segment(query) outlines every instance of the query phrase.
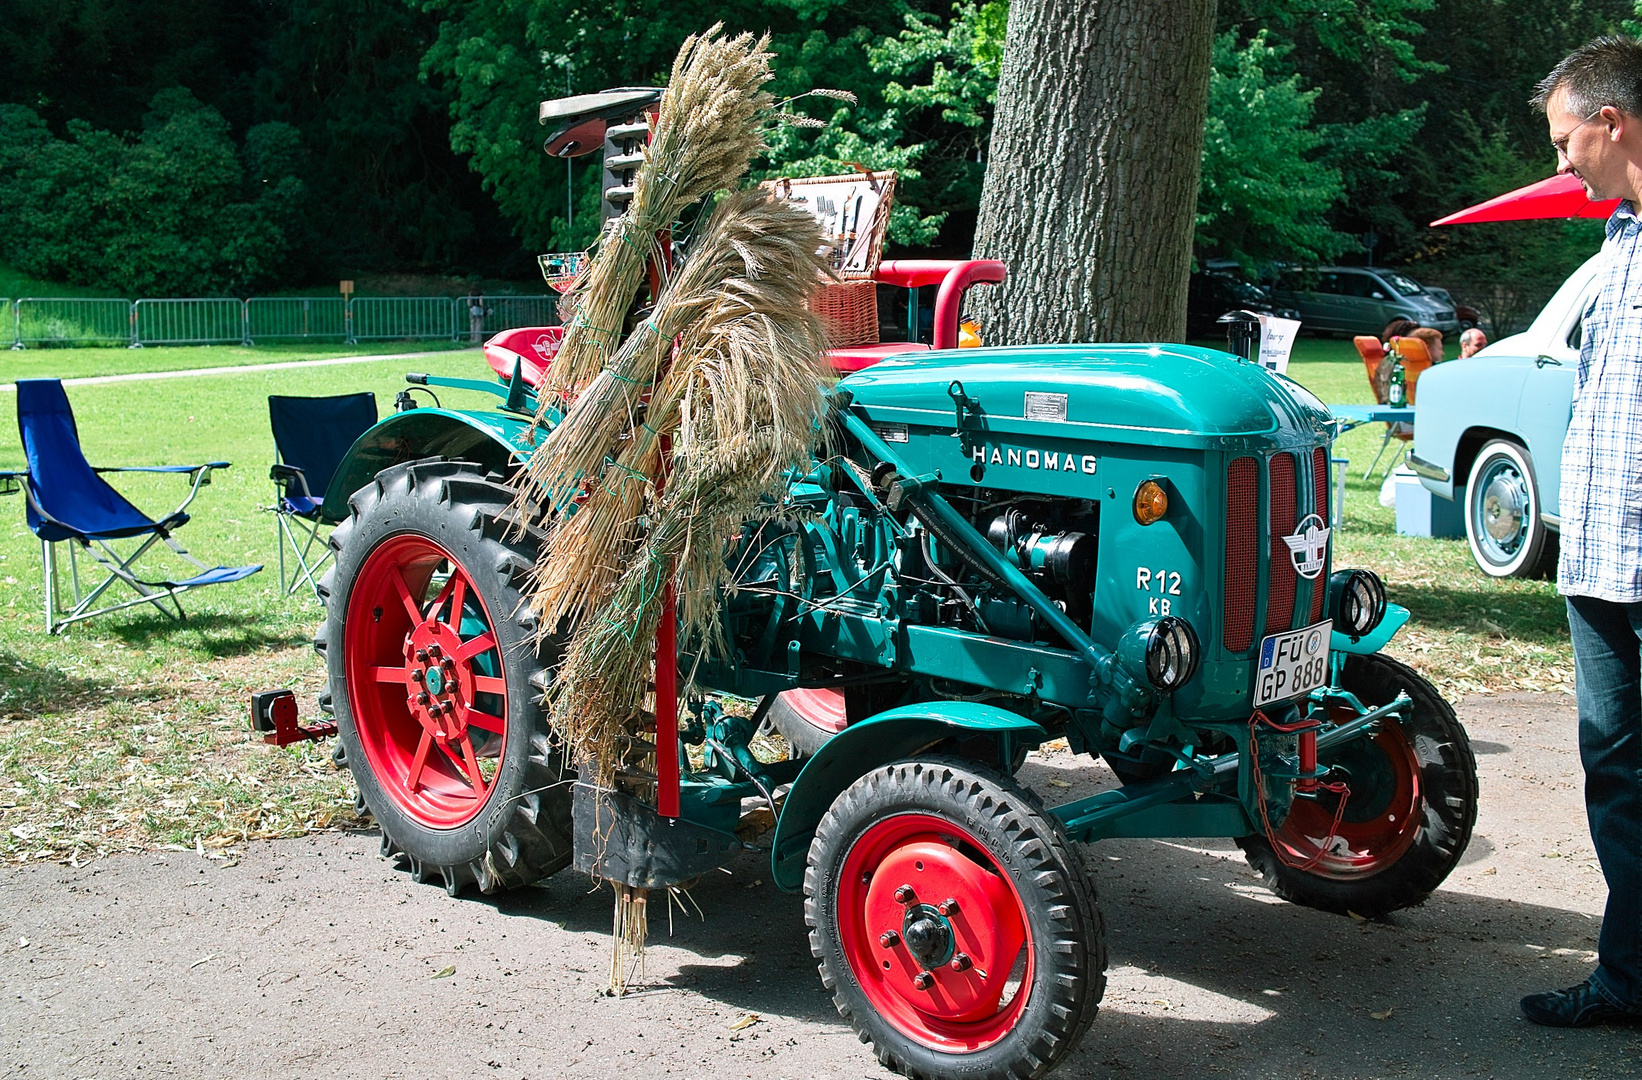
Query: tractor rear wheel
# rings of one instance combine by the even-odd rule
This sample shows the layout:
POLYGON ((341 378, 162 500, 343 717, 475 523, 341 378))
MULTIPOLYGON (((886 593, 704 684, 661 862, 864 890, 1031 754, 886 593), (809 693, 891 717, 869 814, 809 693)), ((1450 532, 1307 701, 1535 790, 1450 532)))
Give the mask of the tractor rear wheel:
POLYGON ((848 726, 843 692, 835 689, 796 689, 779 694, 767 714, 770 723, 791 747, 794 757, 811 758, 827 740, 848 726))
POLYGON ((963 759, 935 757, 903 761, 871 771, 839 796, 823 819, 810 848, 804 888, 811 947, 837 1008, 885 1065, 913 1077, 1024 1078, 1046 1074, 1073 1049, 1096 1014, 1105 983, 1104 930, 1093 889, 1063 832, 1026 788, 992 770, 963 759))
POLYGON ((1349 789, 1337 829, 1334 824, 1340 796, 1324 792, 1313 798, 1296 798, 1286 819, 1274 831, 1282 856, 1268 837, 1257 835, 1238 840, 1249 862, 1272 891, 1287 900, 1323 910, 1372 917, 1420 903, 1455 869, 1469 841, 1477 814, 1478 786, 1474 758, 1466 732, 1451 708, 1430 683, 1406 665, 1380 654, 1348 657, 1340 682, 1370 708, 1390 702, 1405 689, 1413 702, 1407 722, 1385 722, 1375 737, 1358 739, 1318 756, 1349 789))
POLYGON ((350 517, 332 533, 335 563, 319 584, 328 612, 314 644, 325 657, 343 761, 353 772, 362 801, 381 828, 383 854, 401 857, 418 880, 437 879, 454 896, 471 882, 485 893, 528 884, 568 864, 572 855, 569 784, 557 749, 550 741, 533 679, 553 658, 537 648, 534 620, 519 591, 534 562, 537 537, 514 538, 505 520, 512 493, 498 478, 472 463, 429 460, 388 468, 350 498, 350 517))

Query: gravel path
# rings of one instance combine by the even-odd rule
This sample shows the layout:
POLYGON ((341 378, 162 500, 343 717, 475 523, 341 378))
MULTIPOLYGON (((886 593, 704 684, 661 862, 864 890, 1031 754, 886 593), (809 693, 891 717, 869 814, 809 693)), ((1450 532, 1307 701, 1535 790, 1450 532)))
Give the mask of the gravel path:
MULTIPOLYGON (((625 999, 605 997, 611 898, 571 872, 505 898, 452 900, 434 886, 418 886, 376 856, 376 836, 329 834, 256 845, 234 866, 179 852, 116 857, 81 869, 39 864, 0 871, 0 1075, 11 1077, 603 1077, 618 1076, 887 1077, 834 1012, 807 950, 799 899, 776 892, 752 857, 695 889, 707 920, 653 917, 647 975, 625 999)), ((1110 934, 1111 976, 1102 1014, 1058 1077, 1546 1077, 1642 1075, 1642 1027, 1558 1033, 1530 1026, 1515 1015, 1521 993, 1576 983, 1589 971, 1604 891, 1584 825, 1571 699, 1559 694, 1473 698, 1459 710, 1477 747, 1484 803, 1466 861, 1426 906, 1366 924, 1280 903, 1262 889, 1228 842, 1113 841, 1081 849, 1096 878, 1110 934)), ((1083 796, 1110 774, 1064 753, 1030 759, 1021 775, 1053 802, 1083 796)))

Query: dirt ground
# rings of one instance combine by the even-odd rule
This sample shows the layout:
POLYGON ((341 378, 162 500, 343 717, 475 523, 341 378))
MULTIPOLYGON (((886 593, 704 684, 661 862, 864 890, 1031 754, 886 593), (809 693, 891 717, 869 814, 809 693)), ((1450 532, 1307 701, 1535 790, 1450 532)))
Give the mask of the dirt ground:
MULTIPOLYGON (((799 899, 771 888, 765 866, 752 856, 694 890, 707 918, 652 916, 648 969, 637 990, 618 1000, 605 996, 612 898, 570 871, 503 898, 451 900, 437 886, 419 886, 377 856, 375 834, 329 834, 256 844, 234 866, 178 852, 113 857, 79 869, 43 864, 0 870, 0 1075, 11 1077, 609 1077, 623 1074, 777 1078, 887 1077, 831 1007, 807 948, 799 899)), ((1100 1018, 1056 1077, 1185 1077, 1210 1073, 1252 1077, 1642 1076, 1642 1027, 1559 1033, 1526 1024, 1515 1011, 1521 993, 1577 983, 1590 969, 1605 891, 1585 829, 1571 698, 1557 693, 1470 699, 1459 711, 1472 736, 1483 784, 1478 829, 1462 865, 1429 903, 1375 924, 1284 905, 1261 888, 1229 842, 1112 841, 1084 848, 1109 929, 1110 981, 1100 1018)), ((1021 775, 1053 803, 1079 797, 1110 781, 1107 771, 1063 753, 1031 758, 1021 775)))

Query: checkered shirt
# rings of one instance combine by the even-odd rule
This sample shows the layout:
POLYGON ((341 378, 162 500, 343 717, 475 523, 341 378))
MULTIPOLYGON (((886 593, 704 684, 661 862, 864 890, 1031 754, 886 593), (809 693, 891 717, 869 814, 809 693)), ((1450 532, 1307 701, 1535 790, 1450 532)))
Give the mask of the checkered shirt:
POLYGON ((1561 551, 1558 578, 1558 592, 1624 603, 1642 601, 1642 220, 1629 202, 1622 202, 1606 223, 1605 264, 1597 280, 1597 290, 1584 315, 1581 350, 1575 378, 1573 409, 1561 460, 1561 551))

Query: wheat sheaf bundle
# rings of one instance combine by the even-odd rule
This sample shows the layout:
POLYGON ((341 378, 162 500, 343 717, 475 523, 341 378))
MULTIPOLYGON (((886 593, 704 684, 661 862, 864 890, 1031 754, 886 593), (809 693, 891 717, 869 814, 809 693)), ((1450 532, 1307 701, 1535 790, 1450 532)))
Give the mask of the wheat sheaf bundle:
POLYGON ((665 588, 675 585, 682 637, 711 645, 719 640, 718 599, 730 576, 724 549, 746 521, 773 511, 785 472, 808 460, 822 406, 822 329, 808 303, 822 276, 819 229, 809 214, 757 192, 740 192, 723 197, 697 235, 690 258, 658 304, 654 320, 681 327, 670 365, 654 385, 642 421, 636 423, 634 383, 595 380, 538 452, 544 475, 564 480, 579 475, 590 446, 601 455, 588 499, 554 529, 540 559, 531 599, 544 629, 572 617, 577 627, 548 694, 553 727, 601 787, 613 783, 626 746, 639 734, 665 588), (671 440, 671 460, 663 463, 663 439, 671 440))
POLYGON ((628 211, 611 223, 584 278, 565 296, 566 334, 540 394, 544 410, 576 394, 605 367, 620 338, 623 320, 657 250, 657 234, 672 227, 682 210, 714 192, 735 186, 754 156, 766 149, 761 123, 774 100, 762 87, 772 78, 767 34, 756 39, 749 32, 727 38, 720 35, 722 24, 716 24, 704 34, 687 38, 676 56, 667 88, 662 95, 628 211))

